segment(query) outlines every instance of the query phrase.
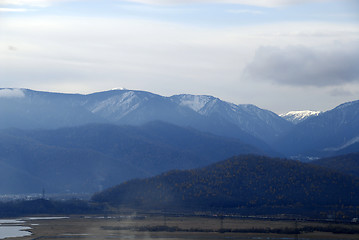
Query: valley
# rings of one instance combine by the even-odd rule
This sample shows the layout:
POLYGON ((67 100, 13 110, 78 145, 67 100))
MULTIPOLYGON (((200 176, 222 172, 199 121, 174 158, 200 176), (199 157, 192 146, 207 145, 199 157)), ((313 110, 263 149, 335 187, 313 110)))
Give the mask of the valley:
POLYGON ((0 240, 108 240, 113 239, 132 240, 359 240, 359 0, 62 0, 0 0, 0 240))
MULTIPOLYGON (((236 105, 211 96, 183 94, 165 97, 150 92, 127 90, 114 90, 85 95, 42 92, 25 89, 11 90, 23 93, 14 98, 0 98, 1 113, 0 118, 0 193, 3 199, 0 203, 0 218, 55 214, 70 216, 113 215, 130 208, 134 212, 182 215, 201 217, 200 212, 207 216, 252 216, 270 218, 319 220, 349 223, 358 216, 359 188, 359 151, 357 139, 359 135, 359 101, 349 102, 325 112, 302 112, 289 115, 300 122, 293 122, 270 111, 248 104, 236 105)), ((187 230, 184 226, 156 227, 144 228, 151 232, 157 228, 186 235, 187 230)), ((110 224, 100 231, 130 231, 134 230, 110 224)), ((242 230, 231 227, 225 234, 245 234, 242 230)), ((195 234, 210 234, 200 226, 195 234)), ((250 228, 263 233, 263 228, 257 229, 256 221, 250 228)), ((74 218, 81 223, 87 218, 74 218)), ((265 234, 276 234, 275 229, 265 234)), ((311 229, 303 227, 303 233, 311 229)), ((329 228, 317 228, 322 231, 329 228)))

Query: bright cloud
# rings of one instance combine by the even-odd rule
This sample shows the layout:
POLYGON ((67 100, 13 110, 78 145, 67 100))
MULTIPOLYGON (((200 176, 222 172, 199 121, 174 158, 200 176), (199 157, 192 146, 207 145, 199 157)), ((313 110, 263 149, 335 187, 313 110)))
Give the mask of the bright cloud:
POLYGON ((30 9, 22 8, 0 8, 0 12, 24 12, 31 11, 30 9))
POLYGON ((0 0, 0 5, 5 5, 12 6, 10 5, 17 6, 24 6, 41 7, 47 7, 54 3, 55 2, 61 2, 78 1, 82 1, 80 0, 0 0))
MULTIPOLYGON (((133 2, 152 5, 170 5, 174 4, 178 5, 189 4, 206 4, 210 3, 219 4, 234 4, 255 6, 268 7, 276 7, 287 6, 306 3, 323 2, 328 2, 332 0, 115 0, 121 2, 133 2)), ((0 0, 0 5, 13 5, 24 6, 24 5, 40 7, 45 7, 50 5, 54 2, 82 1, 84 0, 0 0)), ((351 0, 341 0, 344 1, 353 1, 351 0)))
POLYGON ((254 10, 244 9, 238 9, 234 10, 228 10, 229 13, 244 14, 255 14, 253 15, 263 14, 263 11, 254 10))
MULTIPOLYGON (((320 2, 331 1, 329 0, 128 0, 126 1, 132 2, 136 2, 146 4, 168 5, 171 4, 182 4, 203 3, 217 3, 221 4, 225 3, 230 4, 234 4, 249 5, 267 7, 276 7, 292 5, 299 4, 307 3, 320 2)), ((342 0, 345 1, 347 0, 342 0)))

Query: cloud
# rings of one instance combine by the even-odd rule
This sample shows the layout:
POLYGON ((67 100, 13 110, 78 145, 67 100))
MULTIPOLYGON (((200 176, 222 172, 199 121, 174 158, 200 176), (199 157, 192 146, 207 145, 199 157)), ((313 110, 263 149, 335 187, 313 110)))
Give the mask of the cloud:
POLYGON ((52 1, 50 0, 0 0, 0 5, 6 5, 21 6, 25 6, 42 7, 46 7, 50 5, 52 1))
POLYGON ((24 92, 20 89, 0 89, 0 98, 21 98, 25 97, 25 96, 24 92))
MULTIPOLYGON (((134 2, 143 4, 154 5, 167 5, 190 4, 206 4, 210 3, 217 4, 234 4, 254 6, 267 7, 278 7, 294 5, 307 3, 322 2, 328 2, 332 0, 123 0, 121 1, 134 2)), ((0 5, 12 5, 23 6, 28 5, 26 6, 41 7, 46 7, 50 5, 54 2, 77 1, 84 1, 82 0, 0 0, 0 5)), ((353 1, 351 0, 341 0, 344 1, 353 1)))
POLYGON ((355 95, 349 90, 348 90, 341 88, 336 88, 330 91, 330 93, 331 96, 337 97, 340 96, 338 97, 345 96, 350 96, 355 95))
POLYGON ((252 14, 254 15, 263 14, 263 11, 254 10, 246 9, 236 9, 238 10, 233 9, 232 10, 228 10, 227 12, 237 14, 252 14))
POLYGON ((24 12, 31 11, 31 9, 21 8, 0 8, 0 12, 24 12))
POLYGON ((331 50, 317 50, 303 46, 290 46, 285 48, 271 47, 261 47, 257 50, 253 60, 244 70, 244 78, 252 80, 261 80, 274 82, 279 84, 290 85, 315 86, 334 86, 352 82, 359 82, 359 70, 358 66, 359 60, 359 48, 355 48, 331 50))
POLYGON ((17 48, 13 46, 9 45, 11 46, 8 46, 8 50, 13 51, 17 51, 17 48))
POLYGON ((145 4, 167 5, 174 4, 180 4, 203 3, 207 3, 232 4, 249 5, 253 6, 270 7, 278 7, 292 5, 307 3, 320 2, 327 2, 331 0, 126 0, 130 2, 135 2, 145 4))
MULTIPOLYGON (((357 25, 351 24, 305 22, 256 25, 223 28, 206 26, 200 26, 126 17, 99 17, 41 16, 35 17, 26 14, 19 17, 11 17, 0 24, 0 64, 1 86, 6 87, 31 88, 36 90, 87 93, 109 89, 119 86, 123 86, 129 89, 141 89, 165 95, 184 93, 213 95, 235 103, 250 103, 279 112, 307 108, 324 110, 339 104, 338 98, 328 98, 329 92, 319 88, 307 88, 304 100, 302 89, 286 85, 274 85, 267 81, 239 81, 243 69, 253 57, 259 46, 273 45, 284 52, 285 46, 302 44, 311 49, 334 49, 339 43, 344 46, 354 46, 359 36, 357 25), (9 46, 15 46, 19 51, 10 51, 9 46), (320 102, 315 101, 322 98, 320 102)), ((354 93, 359 92, 359 84, 348 84, 347 88, 354 93)), ((342 97, 340 103, 351 99, 342 97)))
POLYGON ((22 6, 41 7, 47 7, 56 2, 61 2, 80 1, 84 1, 82 0, 0 0, 0 5, 13 6, 22 6))

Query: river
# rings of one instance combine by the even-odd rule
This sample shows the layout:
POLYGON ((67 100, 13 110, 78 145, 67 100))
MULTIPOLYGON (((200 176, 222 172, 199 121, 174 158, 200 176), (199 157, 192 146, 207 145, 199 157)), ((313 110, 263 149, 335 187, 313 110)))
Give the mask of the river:
POLYGON ((30 236, 31 234, 32 233, 28 231, 32 229, 31 228, 26 226, 22 226, 23 222, 24 224, 25 222, 21 220, 9 219, 4 219, 0 220, 0 239, 3 239, 8 238, 30 236))

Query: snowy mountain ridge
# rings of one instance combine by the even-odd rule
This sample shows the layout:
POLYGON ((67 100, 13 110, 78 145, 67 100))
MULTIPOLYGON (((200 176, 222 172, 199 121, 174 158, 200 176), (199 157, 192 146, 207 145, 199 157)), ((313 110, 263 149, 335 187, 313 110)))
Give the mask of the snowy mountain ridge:
POLYGON ((35 91, 28 89, 0 89, 0 107, 2 107, 3 113, 0 119, 1 128, 13 127, 18 128, 54 128, 83 125, 93 122, 102 123, 141 125, 151 121, 162 121, 182 126, 191 127, 203 131, 225 136, 252 140, 247 141, 252 144, 258 140, 263 142, 270 142, 278 135, 290 128, 291 124, 272 112, 249 104, 238 105, 224 101, 213 96, 184 94, 167 97, 144 91, 122 89, 118 89, 84 95, 80 94, 69 94, 35 91), (1 95, 7 96, 11 95, 22 96, 19 98, 1 97, 1 95), (15 112, 14 109, 23 109, 15 112))
POLYGON ((52 129, 78 126, 95 123, 100 123, 137 126, 156 121, 164 122, 183 127, 187 127, 220 136, 240 139, 245 143, 261 149, 273 149, 288 156, 303 154, 315 156, 324 153, 338 151, 342 152, 359 151, 357 138, 359 134, 359 101, 344 103, 333 109, 325 112, 313 111, 292 111, 280 116, 268 110, 263 109, 251 104, 234 104, 212 96, 183 94, 168 97, 144 91, 121 89, 100 92, 84 95, 35 91, 28 89, 0 89, 0 129, 12 128, 27 129, 52 129))
POLYGON ((321 113, 323 112, 319 111, 303 110, 301 111, 291 111, 287 113, 278 115, 281 117, 292 123, 297 124, 311 117, 313 117, 317 116, 321 113))
POLYGON ((176 95, 169 98, 173 101, 181 106, 187 107, 203 116, 210 118, 223 119, 220 121, 225 121, 238 127, 250 134, 267 142, 272 138, 288 129, 291 124, 281 118, 276 114, 268 110, 263 109, 251 104, 236 104, 224 101, 216 97, 204 95, 195 95, 183 94, 181 95, 176 95))

